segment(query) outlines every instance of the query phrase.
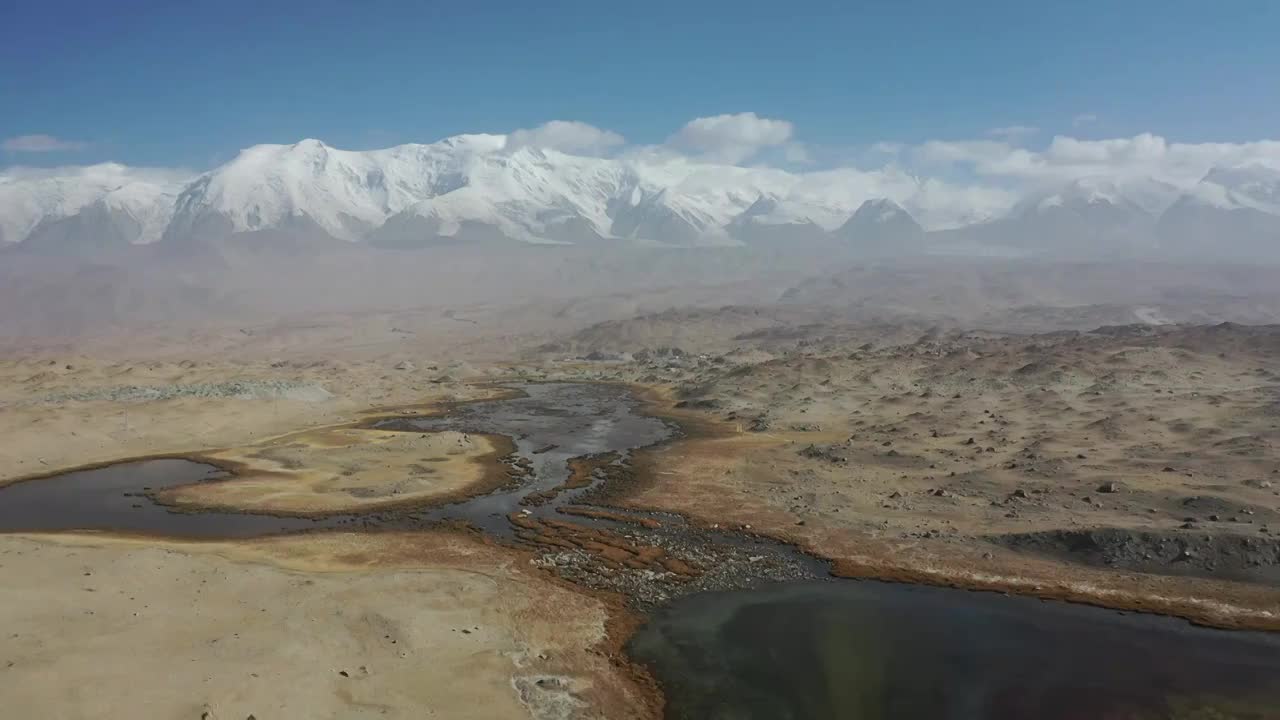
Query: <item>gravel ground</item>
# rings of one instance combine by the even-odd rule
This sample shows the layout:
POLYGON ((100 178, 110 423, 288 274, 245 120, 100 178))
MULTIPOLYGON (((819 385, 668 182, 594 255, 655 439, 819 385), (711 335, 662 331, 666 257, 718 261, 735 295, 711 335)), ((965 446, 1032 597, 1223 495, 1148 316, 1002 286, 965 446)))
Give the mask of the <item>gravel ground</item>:
POLYGON ((828 564, 804 554, 789 545, 743 532, 705 530, 688 525, 680 518, 663 513, 635 513, 640 516, 665 520, 659 528, 629 528, 621 534, 638 545, 656 546, 699 570, 694 578, 684 578, 669 572, 611 567, 601 562, 598 556, 580 549, 543 553, 536 562, 569 580, 594 589, 614 591, 625 595, 638 610, 647 611, 679 597, 698 592, 747 589, 778 582, 830 578, 828 564))
POLYGON ((317 384, 283 380, 263 380, 259 381, 233 381, 214 383, 179 384, 150 386, 126 385, 50 394, 40 399, 47 403, 94 401, 103 400, 117 402, 146 402, 182 398, 228 398, 249 399, 280 398, 307 401, 321 401, 332 397, 330 393, 317 384))

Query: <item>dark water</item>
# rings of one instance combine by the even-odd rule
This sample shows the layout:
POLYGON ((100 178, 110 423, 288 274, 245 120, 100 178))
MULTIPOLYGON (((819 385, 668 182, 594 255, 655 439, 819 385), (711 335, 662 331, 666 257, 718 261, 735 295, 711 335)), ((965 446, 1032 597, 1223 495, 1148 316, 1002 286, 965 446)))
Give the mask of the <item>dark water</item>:
POLYGON ((316 527, 315 521, 236 513, 177 513, 153 502, 145 493, 181 485, 226 478, 226 473, 211 465, 180 459, 151 459, 116 464, 101 468, 66 473, 47 478, 0 487, 0 532, 80 530, 110 530, 194 537, 240 537, 316 527))
MULTIPOLYGON (((412 528, 443 520, 463 520, 497 535, 510 536, 513 531, 506 515, 519 509, 523 496, 560 485, 569 475, 568 459, 603 452, 624 453, 669 438, 675 429, 660 420, 637 414, 638 402, 625 387, 593 384, 529 384, 517 386, 526 397, 462 405, 447 417, 396 419, 377 424, 380 428, 413 432, 451 430, 503 434, 515 439, 516 454, 533 462, 533 475, 519 487, 420 511, 374 511, 309 519, 234 512, 176 512, 151 500, 147 493, 185 484, 215 481, 229 476, 211 465, 180 459, 155 459, 123 463, 0 487, 0 532, 78 530, 104 530, 185 537, 240 538, 322 528, 412 528)), ((563 492, 555 501, 529 511, 544 516, 580 496, 585 489, 563 492)))
POLYGON ((759 590, 691 595, 658 612, 630 644, 633 656, 652 667, 668 697, 668 718, 720 720, 839 718, 866 720, 1134 720, 1150 718, 1280 718, 1280 635, 1199 629, 1183 621, 1003 595, 871 582, 844 581, 782 585, 759 590))
MULTIPOLYGON (((533 478, 516 488, 415 514, 420 520, 464 520, 495 535, 509 536, 513 530, 506 516, 521 509, 542 517, 554 516, 558 507, 576 502, 589 488, 563 491, 551 502, 529 509, 519 504, 524 496, 560 486, 570 475, 569 459, 613 451, 623 458, 632 450, 654 444, 672 436, 676 429, 661 420, 638 414, 639 402, 624 386, 593 384, 567 384, 549 383, 518 386, 527 396, 506 400, 462 405, 445 417, 393 419, 377 424, 382 429, 413 431, 449 430, 507 435, 516 442, 516 454, 533 462, 533 478)), ((582 518, 574 522, 590 522, 582 518)))

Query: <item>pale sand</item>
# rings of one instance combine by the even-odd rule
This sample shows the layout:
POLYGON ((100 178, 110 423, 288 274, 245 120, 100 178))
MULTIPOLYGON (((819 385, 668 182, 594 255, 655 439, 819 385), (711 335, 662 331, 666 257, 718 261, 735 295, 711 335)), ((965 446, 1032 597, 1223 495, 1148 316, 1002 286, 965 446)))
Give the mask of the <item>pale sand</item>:
MULTIPOLYGON (((247 718, 499 718, 654 717, 653 692, 616 659, 630 618, 618 605, 572 589, 530 565, 526 554, 459 534, 433 532, 408 535, 317 534, 255 541, 187 542, 88 535, 0 536, 0 628, 0 692, 6 717, 76 718, 247 718)), ((110 362, 77 356, 0 362, 0 482, 128 457, 173 453, 217 455, 220 461, 247 463, 251 477, 212 486, 208 500, 283 511, 333 510, 407 500, 417 502, 471 492, 496 479, 488 472, 507 441, 483 435, 390 433, 350 427, 386 411, 429 412, 442 402, 492 396, 498 391, 462 383, 425 364, 398 371, 399 357, 288 363, 215 361, 110 362), (125 402, 97 399, 47 402, 48 395, 128 385, 158 385, 275 380, 316 384, 330 394, 304 393, 299 397, 194 398, 125 402)))
POLYGON ((458 534, 422 533, 410 535, 333 534, 242 542, 195 543, 85 536, 0 537, 0 572, 12 580, 0 585, 0 691, 6 717, 75 718, 215 718, 500 718, 645 717, 651 710, 642 694, 608 658, 605 645, 607 608, 600 600, 567 589, 530 567, 525 557, 458 534))
POLYGON ((379 360, 346 360, 336 356, 326 360, 283 363, 213 360, 191 361, 105 361, 81 355, 0 360, 0 460, 0 483, 57 469, 147 455, 246 447, 287 433, 354 422, 383 407, 485 397, 496 391, 466 384, 456 377, 440 382, 442 373, 424 365, 411 370, 395 370, 398 356, 379 360), (126 386, 160 387, 229 381, 285 381, 307 384, 308 390, 279 397, 227 398, 182 397, 164 400, 121 402, 102 399, 49 402, 46 398, 69 392, 83 392, 126 386))
POLYGON ((234 480, 182 486, 160 493, 160 501, 178 506, 225 508, 289 514, 333 513, 450 500, 492 489, 508 480, 503 468, 495 460, 510 451, 510 442, 503 437, 453 432, 413 433, 346 427, 337 427, 295 433, 244 448, 229 449, 199 455, 234 469, 234 480))

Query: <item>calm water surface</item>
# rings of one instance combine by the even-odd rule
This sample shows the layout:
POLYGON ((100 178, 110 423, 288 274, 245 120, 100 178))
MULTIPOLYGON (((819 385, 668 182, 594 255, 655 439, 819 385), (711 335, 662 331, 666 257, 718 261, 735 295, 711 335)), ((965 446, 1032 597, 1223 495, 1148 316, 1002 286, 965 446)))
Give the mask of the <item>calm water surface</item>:
POLYGON ((1131 720, 1154 718, 1231 718, 1269 720, 1280 718, 1280 635, 1199 629, 1183 621, 996 594, 861 581, 777 585, 765 589, 689 596, 658 612, 630 644, 631 654, 652 668, 668 696, 668 718, 726 720, 835 718, 855 720, 1131 720))

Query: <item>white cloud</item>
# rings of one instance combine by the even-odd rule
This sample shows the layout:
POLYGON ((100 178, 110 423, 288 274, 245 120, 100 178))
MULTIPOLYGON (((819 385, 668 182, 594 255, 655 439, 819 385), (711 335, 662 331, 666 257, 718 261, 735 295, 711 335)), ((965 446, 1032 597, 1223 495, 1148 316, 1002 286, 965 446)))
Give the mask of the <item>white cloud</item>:
POLYGON ((577 121, 553 120, 535 128, 517 130, 507 135, 506 148, 511 149, 527 146, 533 146, 553 149, 572 154, 595 155, 602 154, 625 143, 625 139, 620 134, 577 121))
POLYGON ((1009 142, 1017 142, 1039 133, 1039 128, 1021 125, 1013 125, 1011 126, 999 127, 988 130, 986 136, 1002 139, 1009 142))
POLYGON ((1075 116, 1072 120, 1073 127, 1079 127, 1093 123, 1098 120, 1098 115, 1095 113, 1083 113, 1075 116))
POLYGON ((0 146, 4 151, 14 153, 32 153, 66 151, 72 151, 82 149, 88 145, 82 142, 63 140, 47 134, 32 134, 13 137, 4 140, 0 146))
POLYGON ((784 120, 762 118, 752 112, 697 118, 689 122, 668 140, 668 145, 695 153, 709 160, 733 164, 743 162, 767 147, 782 145, 790 140, 794 129, 792 123, 784 120))
POLYGON ((982 185, 960 185, 948 183, 936 178, 926 178, 921 180, 916 194, 903 204, 928 229, 952 228, 984 221, 999 217, 1012 208, 1021 195, 1008 189, 982 185))
POLYGON ((1087 176, 1105 176, 1120 179, 1148 176, 1183 188, 1196 183, 1213 167, 1258 163, 1280 168, 1280 141, 1267 140, 1243 143, 1173 143, 1158 135, 1143 133, 1129 138, 1085 140, 1067 136, 1055 136, 1043 150, 1016 147, 1008 142, 988 140, 930 141, 911 148, 910 156, 920 167, 933 171, 957 168, 980 175, 1034 183, 1061 182, 1087 176))
POLYGON ((787 162, 797 164, 808 164, 814 162, 809 150, 806 145, 802 143, 792 142, 785 145, 783 150, 784 154, 784 158, 787 162))

